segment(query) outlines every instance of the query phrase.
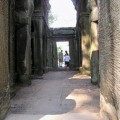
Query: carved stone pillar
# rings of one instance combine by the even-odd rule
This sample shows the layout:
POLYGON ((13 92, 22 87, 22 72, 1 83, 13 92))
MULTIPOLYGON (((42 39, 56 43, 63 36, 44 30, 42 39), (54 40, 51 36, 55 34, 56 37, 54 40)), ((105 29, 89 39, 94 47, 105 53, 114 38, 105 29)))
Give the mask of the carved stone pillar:
POLYGON ((77 61, 76 58, 76 49, 75 42, 75 38, 73 37, 69 42, 69 48, 71 60, 70 63, 70 69, 71 69, 75 70, 77 61))
POLYGON ((91 12, 90 18, 91 22, 91 81, 93 84, 97 84, 99 81, 99 56, 98 58, 99 54, 99 50, 98 35, 98 11, 97 0, 89 0, 88 5, 91 12))
POLYGON ((57 69, 57 65, 58 61, 57 63, 58 58, 57 53, 57 46, 55 41, 53 41, 52 47, 52 51, 53 55, 52 58, 53 64, 52 64, 54 69, 57 69))
POLYGON ((85 12, 86 13, 81 13, 80 21, 81 25, 81 39, 82 53, 82 57, 81 55, 82 59, 82 67, 80 69, 81 73, 84 74, 90 74, 90 32, 89 17, 89 13, 85 12))
POLYGON ((52 42, 51 38, 49 38, 47 44, 47 65, 48 69, 52 69, 52 42))
POLYGON ((41 14, 41 11, 39 10, 34 10, 33 18, 34 32, 35 37, 34 44, 35 44, 34 49, 34 75, 41 76, 43 73, 43 18, 41 14))
POLYGON ((16 50, 17 66, 17 70, 19 81, 17 82, 20 82, 24 84, 30 84, 31 82, 30 78, 31 72, 31 60, 30 62, 31 58, 31 18, 33 11, 33 1, 31 0, 32 1, 26 0, 20 0, 22 1, 16 0, 15 6, 16 14, 15 13, 16 17, 16 31, 15 29, 16 33, 16 50))
POLYGON ((44 65, 43 63, 44 67, 44 73, 46 71, 47 63, 47 36, 46 32, 47 34, 47 29, 44 29, 44 33, 43 42, 43 56, 44 60, 43 61, 44 65))

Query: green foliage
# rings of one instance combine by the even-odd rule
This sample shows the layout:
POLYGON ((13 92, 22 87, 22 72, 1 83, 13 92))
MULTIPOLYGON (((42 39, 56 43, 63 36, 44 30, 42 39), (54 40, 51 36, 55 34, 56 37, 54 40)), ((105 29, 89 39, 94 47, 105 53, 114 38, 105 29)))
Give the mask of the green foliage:
POLYGON ((57 20, 57 16, 55 14, 54 16, 50 10, 48 16, 48 22, 50 27, 54 22, 55 21, 57 20))
POLYGON ((63 46, 58 46, 60 47, 57 47, 57 55, 60 51, 61 53, 62 47, 63 46))

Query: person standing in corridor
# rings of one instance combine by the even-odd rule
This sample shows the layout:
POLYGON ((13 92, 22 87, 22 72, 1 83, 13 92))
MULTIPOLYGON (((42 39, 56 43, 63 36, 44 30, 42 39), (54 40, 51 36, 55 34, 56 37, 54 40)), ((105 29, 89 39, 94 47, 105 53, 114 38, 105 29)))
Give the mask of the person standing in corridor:
POLYGON ((65 51, 65 57, 64 55, 65 59, 65 65, 68 71, 69 69, 69 64, 71 59, 67 51, 65 51))

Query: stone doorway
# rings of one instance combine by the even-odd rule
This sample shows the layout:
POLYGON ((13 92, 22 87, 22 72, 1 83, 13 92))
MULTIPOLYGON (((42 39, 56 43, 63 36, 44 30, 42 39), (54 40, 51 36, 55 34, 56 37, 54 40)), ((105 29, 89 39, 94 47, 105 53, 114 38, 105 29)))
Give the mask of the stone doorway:
POLYGON ((69 52, 67 53, 70 54, 69 45, 69 41, 58 41, 60 42, 56 42, 57 46, 57 50, 58 62, 57 67, 58 65, 58 69, 65 69, 65 63, 64 59, 66 59, 64 57, 65 55, 65 51, 69 52), (62 54, 63 53, 61 57, 62 57, 62 61, 60 63, 59 59, 59 55, 62 50, 62 54))

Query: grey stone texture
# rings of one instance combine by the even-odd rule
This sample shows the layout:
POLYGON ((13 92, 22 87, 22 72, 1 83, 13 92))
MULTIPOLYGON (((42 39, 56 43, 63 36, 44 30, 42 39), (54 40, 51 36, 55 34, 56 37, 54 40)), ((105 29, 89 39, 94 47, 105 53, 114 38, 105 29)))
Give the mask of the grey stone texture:
POLYGON ((9 65, 10 79, 10 91, 11 97, 15 95, 15 81, 16 77, 15 62, 15 56, 16 58, 15 53, 15 0, 9 0, 9 15, 10 13, 9 18, 9 65))
POLYGON ((17 70, 19 82, 23 83, 24 84, 29 84, 31 83, 30 79, 31 71, 31 19, 34 8, 33 1, 31 0, 20 0, 22 1, 16 0, 15 3, 15 20, 16 24, 15 28, 16 32, 15 30, 16 38, 16 52, 17 70))
POLYGON ((88 0, 88 10, 89 10, 91 14, 90 15, 90 20, 91 24, 90 22, 91 28, 90 27, 91 39, 91 78, 92 76, 91 81, 93 84, 99 84, 99 56, 98 58, 99 54, 99 45, 98 38, 99 40, 98 29, 98 11, 97 0, 88 0))
POLYGON ((88 0, 73 0, 73 2, 77 11, 77 25, 76 29, 77 27, 76 31, 78 32, 77 36, 77 40, 78 39, 81 47, 78 48, 80 52, 79 56, 80 55, 81 55, 79 59, 80 63, 81 63, 79 67, 81 73, 84 74, 89 74, 89 75, 91 74, 90 69, 90 52, 91 48, 90 45, 91 47, 90 31, 89 15, 90 13, 87 8, 87 6, 88 0))
POLYGON ((81 75, 77 72, 71 71, 58 71, 56 72, 49 72, 45 74, 44 73, 44 78, 42 80, 38 79, 32 81, 32 85, 28 87, 25 87, 19 90, 16 95, 11 101, 11 112, 7 117, 5 120, 98 120, 99 116, 99 92, 100 92, 98 87, 97 86, 93 86, 90 82, 90 77, 81 75))
POLYGON ((48 0, 44 0, 38 1, 39 0, 34 0, 34 11, 32 19, 34 29, 33 31, 34 37, 33 41, 34 45, 33 52, 34 50, 33 55, 33 67, 34 69, 33 74, 36 76, 44 75, 42 74, 44 73, 47 66, 47 43, 48 27, 48 11, 50 8, 49 2, 48 0))
POLYGON ((99 63, 100 77, 101 85, 100 83, 101 91, 101 102, 100 100, 101 106, 101 119, 108 120, 120 120, 120 79, 120 51, 119 53, 120 45, 120 29, 119 25, 120 19, 120 1, 118 0, 112 0, 108 1, 102 0, 98 0, 100 12, 99 27, 100 31, 99 48, 100 51, 99 56, 99 63))
POLYGON ((9 94, 10 90, 9 89, 9 71, 8 56, 8 38, 9 30, 8 26, 9 16, 8 12, 9 4, 8 0, 0 0, 0 120, 2 120, 6 114, 7 110, 8 112, 10 99, 9 94))
POLYGON ((31 19, 33 11, 33 1, 29 0, 25 0, 19 1, 21 0, 16 0, 15 3, 15 20, 16 24, 15 28, 16 42, 16 52, 17 68, 16 66, 18 75, 19 82, 20 82, 24 84, 29 84, 31 83, 30 79, 31 69, 31 64, 30 66, 31 62, 30 60, 31 58, 31 48, 30 50, 31 42, 31 19))

